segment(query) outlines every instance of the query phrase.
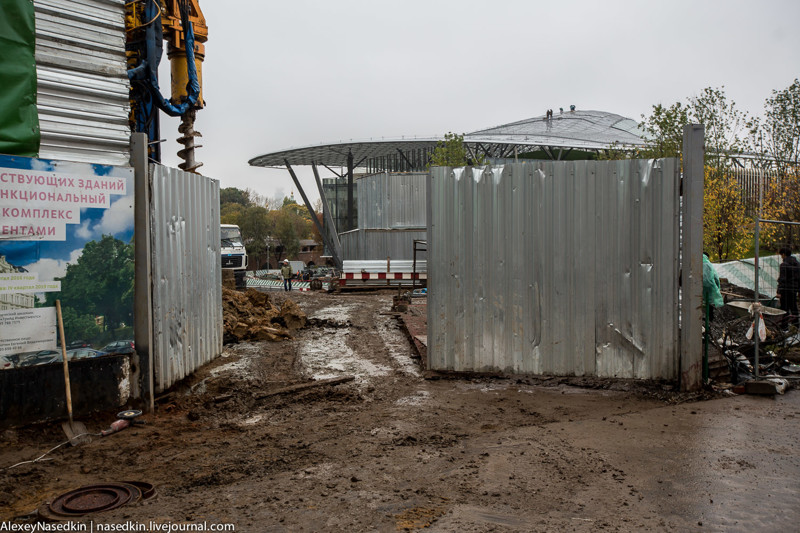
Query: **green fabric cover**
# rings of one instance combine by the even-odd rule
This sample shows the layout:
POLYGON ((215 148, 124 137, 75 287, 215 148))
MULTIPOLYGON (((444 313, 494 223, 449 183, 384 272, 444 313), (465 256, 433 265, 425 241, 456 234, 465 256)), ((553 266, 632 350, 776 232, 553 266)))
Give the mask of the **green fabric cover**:
POLYGON ((703 298, 705 302, 716 307, 721 307, 725 304, 720 289, 720 281, 715 269, 712 264, 704 254, 703 256, 703 298))
POLYGON ((37 105, 37 81, 35 57, 35 19, 33 0, 0 0, 0 153, 33 157, 38 155, 40 140, 40 132, 37 105))

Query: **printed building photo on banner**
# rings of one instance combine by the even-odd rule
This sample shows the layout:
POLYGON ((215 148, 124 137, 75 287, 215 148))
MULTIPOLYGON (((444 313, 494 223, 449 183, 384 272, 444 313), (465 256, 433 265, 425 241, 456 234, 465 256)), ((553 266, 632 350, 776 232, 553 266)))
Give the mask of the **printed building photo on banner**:
POLYGON ((60 302, 67 357, 72 360, 133 351, 134 217, 133 168, 79 163, 0 155, 0 370, 62 361, 61 342, 58 335, 56 301, 60 302))

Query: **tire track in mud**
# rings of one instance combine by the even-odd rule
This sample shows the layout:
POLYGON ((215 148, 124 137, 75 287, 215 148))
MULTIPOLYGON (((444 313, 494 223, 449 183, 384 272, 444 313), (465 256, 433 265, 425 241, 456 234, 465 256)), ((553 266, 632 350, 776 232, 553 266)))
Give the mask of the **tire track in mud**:
POLYGON ((357 384, 363 386, 369 384, 371 377, 388 375, 391 371, 390 367, 377 363, 359 356, 348 344, 349 328, 335 327, 349 324, 352 312, 355 308, 355 304, 339 304, 323 308, 311 315, 310 319, 324 321, 333 326, 322 327, 320 331, 301 341, 298 351, 300 361, 310 376, 317 380, 338 377, 344 375, 353 375, 357 384))
POLYGON ((309 375, 315 379, 324 379, 348 375, 352 375, 359 386, 369 386, 375 378, 388 376, 395 372, 417 377, 422 375, 410 355, 410 348, 406 339, 394 325, 390 323, 391 318, 385 315, 371 315, 372 328, 377 334, 362 333, 354 338, 352 333, 367 326, 352 323, 360 306, 356 303, 330 305, 315 312, 309 317, 309 323, 320 325, 317 329, 300 342, 298 349, 300 361, 309 375), (382 353, 388 354, 388 360, 378 360, 382 353))

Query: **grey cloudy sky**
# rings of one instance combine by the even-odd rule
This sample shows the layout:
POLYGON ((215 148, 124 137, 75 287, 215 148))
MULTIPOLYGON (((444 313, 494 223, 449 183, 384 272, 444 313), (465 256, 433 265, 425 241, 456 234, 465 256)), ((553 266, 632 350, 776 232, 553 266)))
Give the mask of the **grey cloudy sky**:
MULTIPOLYGON (((197 154, 203 174, 220 180, 221 187, 249 188, 269 197, 288 195, 295 188, 286 170, 255 168, 246 163, 252 157, 292 147, 346 140, 466 132, 541 115, 549 108, 569 107, 608 111, 639 120, 656 103, 670 104, 698 94, 703 88, 724 86, 728 98, 752 115, 760 115, 772 89, 786 89, 800 73, 800 2, 789 0, 558 1, 473 0, 329 0, 325 1, 199 0, 210 30, 204 66, 204 96, 208 106, 199 112, 195 128, 203 134, 197 154)), ((163 163, 177 167, 177 120, 165 117, 162 122, 163 163)), ((302 169, 301 179, 312 200, 318 198, 310 170, 302 169)), ((162 87, 169 86, 162 69, 162 87)))

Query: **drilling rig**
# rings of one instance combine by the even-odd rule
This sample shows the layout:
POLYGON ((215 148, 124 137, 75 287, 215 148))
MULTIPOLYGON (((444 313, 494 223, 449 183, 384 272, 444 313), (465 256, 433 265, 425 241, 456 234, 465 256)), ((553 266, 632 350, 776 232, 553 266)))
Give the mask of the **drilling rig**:
POLYGON ((208 30, 205 20, 197 0, 132 0, 126 4, 126 17, 128 77, 131 82, 131 110, 130 123, 133 131, 144 132, 148 135, 148 148, 150 160, 161 162, 159 109, 173 117, 181 117, 178 142, 184 146, 177 154, 184 162, 178 165, 183 170, 194 172, 203 164, 195 160, 196 138, 202 135, 194 129, 196 111, 204 107, 202 92, 202 63, 204 59, 208 30), (167 99, 161 95, 158 80, 158 68, 163 52, 162 41, 167 41, 167 56, 170 62, 171 80, 171 97, 167 99))

